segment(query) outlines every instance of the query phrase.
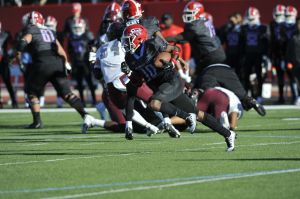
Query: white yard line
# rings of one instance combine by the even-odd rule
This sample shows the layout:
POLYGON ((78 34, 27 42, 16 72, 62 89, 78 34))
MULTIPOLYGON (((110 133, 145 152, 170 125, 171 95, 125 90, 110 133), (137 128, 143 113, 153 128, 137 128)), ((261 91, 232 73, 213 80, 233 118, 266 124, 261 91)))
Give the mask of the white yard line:
POLYGON ((209 182, 227 180, 243 178, 261 176, 280 174, 300 172, 300 168, 295 168, 297 169, 278 170, 274 171, 263 171, 250 173, 246 173, 227 175, 223 175, 212 177, 208 179, 190 180, 173 183, 164 184, 160 185, 146 186, 140 186, 131 188, 111 189, 95 192, 91 192, 79 194, 72 194, 59 196, 49 197, 43 198, 46 199, 61 199, 80 198, 87 197, 104 195, 109 194, 126 192, 137 191, 141 191, 155 189, 161 189, 175 187, 187 185, 197 184, 209 182))
MULTIPOLYGON (((91 159, 96 158, 109 157, 122 156, 137 155, 146 154, 157 153, 155 152, 142 152, 138 153, 134 153, 118 154, 105 155, 91 156, 72 157, 68 158, 51 159, 45 160, 23 161, 25 162, 14 162, 0 163, 0 167, 1 166, 20 165, 38 163, 46 163, 53 162, 70 160, 85 159, 91 159)), ((256 147, 260 146, 277 145, 283 145, 296 144, 300 143, 300 141, 295 141, 293 142, 285 142, 265 143, 261 143, 249 145, 239 145, 235 148, 244 147, 256 147)), ((224 149, 225 151, 225 143, 224 141, 224 146, 220 147, 211 147, 191 148, 187 149, 175 150, 174 152, 196 151, 199 150, 218 149, 224 149)), ((157 151, 160 153, 163 151, 157 151)))
MULTIPOLYGON (((300 109, 300 106, 290 105, 267 105, 265 106, 266 110, 284 110, 284 109, 288 110, 295 109, 295 110, 300 109)), ((74 109, 70 108, 44 108, 46 109, 42 109, 41 112, 55 112, 53 113, 62 112, 76 112, 74 109)), ((30 110, 28 109, 2 109, 1 108, 0 113, 30 113, 30 110)), ((85 109, 89 112, 96 112, 96 108, 87 108, 85 109)))

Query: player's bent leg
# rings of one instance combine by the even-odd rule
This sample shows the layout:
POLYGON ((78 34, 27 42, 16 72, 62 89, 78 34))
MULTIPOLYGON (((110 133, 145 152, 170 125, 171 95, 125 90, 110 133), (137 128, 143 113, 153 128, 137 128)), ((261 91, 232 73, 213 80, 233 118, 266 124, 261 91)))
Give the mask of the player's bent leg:
POLYGON ((88 113, 86 112, 84 107, 81 101, 74 93, 71 92, 67 94, 62 96, 62 97, 64 100, 65 101, 80 114, 83 119, 88 113))
POLYGON ((43 125, 41 120, 40 111, 40 103, 38 97, 36 95, 32 95, 32 94, 28 96, 29 101, 30 105, 31 112, 33 117, 33 123, 25 127, 28 129, 38 129, 43 128, 43 125))
POLYGON ((211 115, 201 111, 198 111, 197 118, 197 120, 206 126, 223 136, 227 145, 227 151, 233 151, 235 147, 235 132, 233 131, 231 131, 225 128, 212 116, 211 115))

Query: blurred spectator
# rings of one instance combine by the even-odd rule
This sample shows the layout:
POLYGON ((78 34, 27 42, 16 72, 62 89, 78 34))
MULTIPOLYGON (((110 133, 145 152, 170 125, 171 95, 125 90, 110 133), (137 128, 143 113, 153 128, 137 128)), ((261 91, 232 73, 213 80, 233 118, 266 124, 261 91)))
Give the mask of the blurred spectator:
MULTIPOLYGON (((298 81, 298 85, 299 87, 300 79, 300 18, 297 18, 296 24, 297 26, 297 31, 296 33, 289 42, 287 48, 286 56, 288 64, 289 65, 293 66, 292 67, 293 74, 294 74, 298 81)), ((300 105, 300 98, 298 97, 295 104, 298 105, 300 105)))
POLYGON ((243 51, 244 59, 243 68, 243 72, 245 76, 244 81, 245 86, 246 90, 251 90, 253 97, 257 98, 258 102, 261 103, 262 97, 261 99, 262 91, 263 80, 262 73, 262 60, 267 56, 268 52, 268 43, 267 26, 261 24, 260 19, 260 14, 258 9, 253 7, 249 7, 246 12, 246 18, 247 24, 242 26, 241 35, 241 40, 243 51), (256 74, 257 86, 251 86, 250 80, 250 76, 253 72, 256 74))
MULTIPOLYGON (((163 37, 175 36, 183 32, 184 30, 183 28, 174 24, 173 16, 171 14, 165 13, 161 18, 161 22, 160 26, 161 30, 161 33, 163 37)), ((181 54, 180 56, 186 61, 190 60, 191 52, 190 44, 189 43, 185 43, 183 44, 176 44, 181 50, 181 54)))
MULTIPOLYGON (((8 47, 9 43, 13 40, 10 39, 12 39, 11 34, 8 32, 3 30, 2 24, 0 21, 0 73, 5 84, 9 93, 12 103, 13 108, 17 108, 18 105, 17 104, 15 93, 12 86, 10 78, 9 60, 8 47)), ((0 107, 2 107, 1 100, 0 98, 0 107)), ((0 94, 1 92, 1 86, 0 88, 0 94)))

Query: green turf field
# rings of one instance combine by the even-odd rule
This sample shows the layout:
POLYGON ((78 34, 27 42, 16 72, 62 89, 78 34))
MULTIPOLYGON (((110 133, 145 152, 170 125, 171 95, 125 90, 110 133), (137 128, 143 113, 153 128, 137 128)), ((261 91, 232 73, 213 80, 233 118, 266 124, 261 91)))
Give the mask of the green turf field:
POLYGON ((123 134, 112 134, 100 128, 94 129, 87 135, 80 134, 80 117, 74 113, 42 113, 46 129, 40 130, 23 130, 23 126, 31 121, 30 113, 0 113, 0 198, 90 198, 118 198, 127 199, 144 198, 161 198, 165 199, 190 198, 219 198, 241 199, 248 198, 265 199, 300 198, 300 121, 294 118, 300 118, 300 110, 273 110, 268 112, 267 117, 262 118, 251 112, 244 115, 239 127, 236 151, 229 153, 225 152, 225 144, 222 137, 201 126, 199 132, 193 135, 186 133, 179 139, 170 139, 165 133, 149 138, 144 135, 136 135, 134 141, 127 141, 123 138, 123 134))

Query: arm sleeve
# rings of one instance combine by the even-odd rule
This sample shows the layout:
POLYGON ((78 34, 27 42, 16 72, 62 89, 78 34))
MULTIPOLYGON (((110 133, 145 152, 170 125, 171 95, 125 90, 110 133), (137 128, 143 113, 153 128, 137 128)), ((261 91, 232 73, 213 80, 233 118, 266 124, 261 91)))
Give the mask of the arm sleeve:
POLYGON ((191 54, 191 47, 189 43, 184 43, 183 45, 182 43, 183 55, 182 53, 182 58, 186 61, 190 60, 191 54))

